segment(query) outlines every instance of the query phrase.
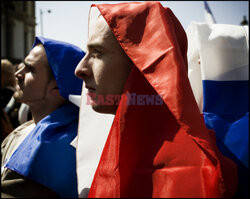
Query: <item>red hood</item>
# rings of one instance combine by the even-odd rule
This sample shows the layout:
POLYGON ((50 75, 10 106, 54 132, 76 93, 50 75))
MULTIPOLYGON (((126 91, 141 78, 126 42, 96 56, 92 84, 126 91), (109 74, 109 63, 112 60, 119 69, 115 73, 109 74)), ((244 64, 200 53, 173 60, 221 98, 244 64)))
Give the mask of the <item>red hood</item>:
POLYGON ((96 5, 110 27, 119 43, 133 62, 135 67, 133 67, 124 88, 124 92, 105 146, 88 197, 220 197, 231 196, 235 192, 237 177, 235 165, 228 159, 221 155, 216 146, 211 132, 207 130, 195 100, 187 75, 187 40, 185 32, 178 20, 169 8, 165 8, 158 2, 146 2, 140 3, 105 4, 96 5), (128 105, 127 93, 146 96, 161 95, 164 102, 162 105, 128 105), (231 174, 224 175, 229 169, 231 174))

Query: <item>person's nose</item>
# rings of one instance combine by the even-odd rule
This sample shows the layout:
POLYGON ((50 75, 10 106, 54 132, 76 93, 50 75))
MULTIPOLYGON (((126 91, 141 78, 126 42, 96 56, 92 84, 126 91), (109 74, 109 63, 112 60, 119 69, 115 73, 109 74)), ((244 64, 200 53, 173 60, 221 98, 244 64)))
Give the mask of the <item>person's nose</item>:
POLYGON ((90 64, 89 65, 88 55, 86 54, 78 64, 75 70, 75 75, 79 78, 85 80, 92 75, 92 70, 90 64))
POLYGON ((22 66, 22 67, 18 69, 15 73, 15 77, 19 80, 23 80, 25 75, 25 66, 22 66))

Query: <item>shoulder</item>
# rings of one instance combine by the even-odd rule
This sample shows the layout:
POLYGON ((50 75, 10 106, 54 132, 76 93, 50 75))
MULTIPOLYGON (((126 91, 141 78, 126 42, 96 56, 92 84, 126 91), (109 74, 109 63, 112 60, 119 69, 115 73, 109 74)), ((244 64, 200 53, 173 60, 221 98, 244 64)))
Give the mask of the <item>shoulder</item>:
POLYGON ((23 176, 15 172, 8 169, 7 170, 3 179, 3 177, 2 176, 1 183, 1 196, 3 197, 7 196, 12 198, 13 197, 20 197, 24 198, 29 197, 35 198, 39 197, 44 198, 50 197, 48 198, 57 198, 58 196, 55 192, 48 188, 36 182, 26 178, 23 176))
POLYGON ((35 126, 35 124, 33 120, 29 120, 31 121, 26 122, 18 127, 9 134, 3 141, 1 145, 2 164, 3 166, 4 161, 10 157, 15 150, 19 145, 32 130, 35 126))
POLYGON ((26 136, 35 126, 35 124, 33 120, 29 120, 31 121, 28 121, 18 127, 11 132, 3 141, 1 145, 1 148, 5 147, 7 144, 14 140, 18 138, 21 138, 25 136, 26 138, 26 136))

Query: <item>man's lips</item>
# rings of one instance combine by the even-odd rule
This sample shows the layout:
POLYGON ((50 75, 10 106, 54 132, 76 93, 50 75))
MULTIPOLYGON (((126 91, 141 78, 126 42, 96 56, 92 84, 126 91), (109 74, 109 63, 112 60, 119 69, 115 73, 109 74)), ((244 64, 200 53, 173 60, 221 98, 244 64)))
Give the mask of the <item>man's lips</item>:
POLYGON ((96 90, 94 88, 87 85, 84 87, 89 90, 87 91, 90 92, 94 92, 96 90))

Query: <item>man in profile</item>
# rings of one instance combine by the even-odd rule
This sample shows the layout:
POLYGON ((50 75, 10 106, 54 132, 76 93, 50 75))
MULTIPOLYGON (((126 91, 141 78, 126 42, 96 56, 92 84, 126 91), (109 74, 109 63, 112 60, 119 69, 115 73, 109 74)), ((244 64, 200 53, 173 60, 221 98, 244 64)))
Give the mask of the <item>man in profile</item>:
POLYGON ((71 95, 81 95, 82 81, 78 79, 73 75, 78 62, 84 57, 84 52, 79 48, 73 45, 63 42, 36 36, 35 42, 30 52, 23 62, 23 66, 16 72, 17 84, 14 96, 16 100, 29 105, 33 118, 33 120, 27 122, 15 129, 3 142, 1 147, 2 159, 2 168, 1 177, 2 197, 65 197, 74 198, 78 197, 77 191, 76 164, 75 149, 71 144, 72 140, 76 137, 77 133, 79 108, 69 101, 71 95))
POLYGON ((132 3, 92 5, 89 18, 89 29, 87 49, 87 53, 78 65, 75 72, 77 76, 85 81, 92 108, 98 112, 116 114, 89 191, 88 197, 143 197, 147 198, 154 197, 186 198, 193 197, 233 197, 237 184, 237 174, 236 165, 229 159, 223 156, 216 146, 213 133, 208 131, 201 116, 189 83, 187 73, 187 40, 185 32, 177 19, 169 8, 165 8, 158 2, 148 2, 140 3, 132 3))

